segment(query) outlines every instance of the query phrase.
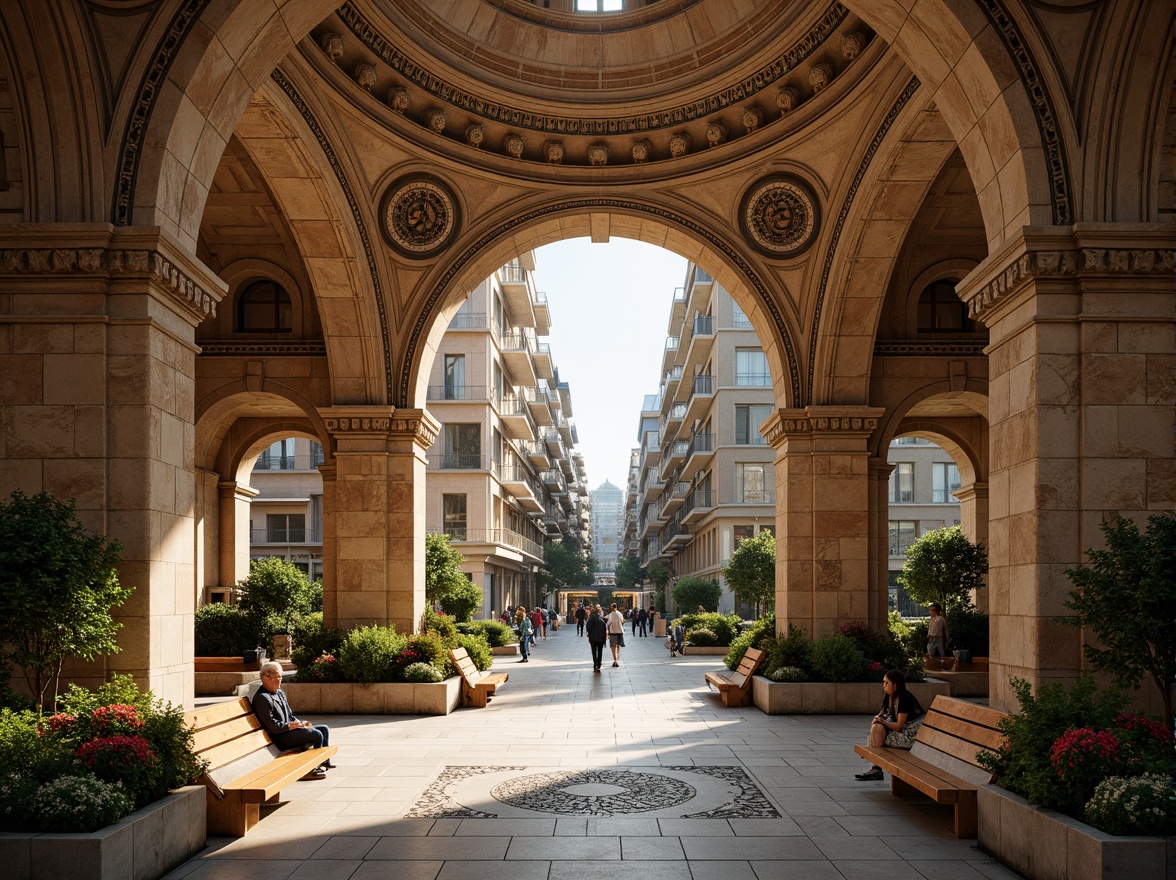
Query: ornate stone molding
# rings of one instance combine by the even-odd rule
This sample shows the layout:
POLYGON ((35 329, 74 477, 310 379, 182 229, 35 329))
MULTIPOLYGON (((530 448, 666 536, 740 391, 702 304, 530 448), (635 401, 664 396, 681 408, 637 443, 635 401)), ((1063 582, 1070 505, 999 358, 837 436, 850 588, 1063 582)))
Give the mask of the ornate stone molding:
POLYGON ((293 340, 280 342, 262 341, 253 342, 240 341, 199 342, 202 356, 249 356, 262 355, 268 357, 287 357, 326 356, 326 343, 321 340, 293 340))
POLYGON ((885 409, 880 407, 830 407, 818 406, 799 409, 781 409, 772 414, 763 427, 763 432, 770 445, 775 446, 785 438, 800 435, 822 434, 867 438, 877 429, 880 416, 884 414, 885 409))
POLYGON ((19 248, 0 250, 0 275, 84 275, 126 278, 131 277, 149 279, 168 292, 175 301, 202 320, 215 313, 220 296, 189 275, 183 268, 156 251, 135 249, 78 248, 19 248))
POLYGON ((372 283, 375 302, 379 315, 380 335, 383 352, 386 392, 390 400, 399 403, 394 397, 395 392, 391 364, 391 350, 388 335, 388 319, 379 271, 376 264, 373 245, 358 201, 335 151, 318 121, 301 95, 279 67, 271 73, 271 78, 287 97, 311 130, 330 165, 345 196, 364 249, 364 256, 372 283))
POLYGON ((390 430, 392 434, 409 437, 423 449, 431 447, 436 440, 440 429, 440 424, 429 414, 423 410, 401 409, 397 410, 390 430))
POLYGON ((1036 278, 1055 279, 1103 276, 1173 275, 1176 271, 1176 252, 1170 249, 1106 248, 1085 248, 1030 251, 1017 256, 1001 271, 971 296, 968 302, 969 313, 972 318, 980 320, 996 306, 1036 278))
POLYGON ((900 340, 896 341, 880 341, 875 343, 874 356, 908 356, 931 357, 956 356, 983 356, 988 341, 935 341, 900 340))
POLYGON ((819 335, 821 331, 821 316, 828 283, 838 244, 854 200, 868 169, 882 142, 899 114, 919 87, 921 82, 913 76, 895 101, 872 138, 859 164, 834 223, 822 268, 817 293, 809 345, 809 375, 807 393, 808 399, 812 398, 816 369, 816 353, 819 335))
POLYGON ((120 150, 112 206, 112 223, 116 226, 131 225, 135 190, 142 146, 150 119, 162 86, 180 49, 193 26, 199 19, 210 0, 185 0, 175 12, 167 30, 160 38, 151 61, 141 81, 125 127, 120 150))
POLYGON ((470 113, 508 125, 555 135, 630 135, 677 126, 689 121, 698 120, 745 101, 777 83, 781 78, 820 48, 844 21, 849 12, 839 3, 833 3, 807 34, 790 48, 739 82, 696 101, 642 115, 606 118, 558 116, 487 100, 435 75, 391 45, 351 3, 345 3, 336 13, 342 22, 374 56, 400 77, 436 98, 470 113))
POLYGON ((319 413, 327 430, 334 436, 343 435, 355 435, 387 434, 392 428, 395 411, 392 407, 366 406, 344 406, 320 409, 319 413))

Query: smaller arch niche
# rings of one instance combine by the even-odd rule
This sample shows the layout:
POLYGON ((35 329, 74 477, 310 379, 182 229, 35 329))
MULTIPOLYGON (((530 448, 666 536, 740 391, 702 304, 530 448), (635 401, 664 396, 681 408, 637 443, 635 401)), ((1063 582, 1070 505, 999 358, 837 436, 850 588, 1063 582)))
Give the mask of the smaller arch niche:
POLYGON ((916 310, 917 333, 922 334, 967 334, 975 332, 975 325, 968 316, 966 304, 958 297, 955 289, 959 279, 940 279, 927 284, 920 294, 916 310))
POLYGON ((292 334, 293 320, 293 305, 290 295, 282 285, 269 278, 255 278, 248 281, 236 296, 236 319, 235 332, 243 333, 292 334))

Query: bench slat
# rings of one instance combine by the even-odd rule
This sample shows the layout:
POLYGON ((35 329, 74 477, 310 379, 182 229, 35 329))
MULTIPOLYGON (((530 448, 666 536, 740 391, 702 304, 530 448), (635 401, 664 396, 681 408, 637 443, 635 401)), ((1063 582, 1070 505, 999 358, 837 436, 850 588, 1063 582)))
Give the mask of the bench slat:
POLYGON ((247 735, 254 731, 261 729, 260 722, 251 711, 248 717, 242 716, 232 718, 222 723, 195 731, 193 735, 194 751, 199 754, 228 740, 247 735))
POLYGON ((478 670, 475 663, 464 648, 457 648, 449 652, 462 680, 462 699, 464 706, 485 707, 489 701, 489 696, 495 694, 498 686, 509 680, 509 673, 489 673, 478 670))
POLYGON ((205 749, 200 753, 200 757, 209 762, 209 770, 216 770, 255 753, 270 750, 276 755, 279 751, 264 732, 259 730, 246 736, 240 736, 205 749))
POLYGON ((939 803, 955 803, 957 799, 957 792, 961 790, 975 790, 975 785, 963 781, 944 770, 921 760, 905 750, 891 749, 870 749, 863 746, 857 752, 886 771, 913 786, 939 803))
POLYGON ((290 783, 299 779, 337 753, 337 747, 330 746, 280 756, 271 760, 261 767, 223 786, 224 791, 251 792, 256 802, 263 802, 279 792, 290 783))
MULTIPOLYGON (((981 749, 994 752, 999 749, 1004 737, 999 731, 975 726, 959 719, 934 712, 929 712, 923 727, 942 732, 945 736, 957 738, 966 751, 966 745, 972 746, 972 754, 981 749)), ((950 750, 944 747, 945 752, 950 750)))
POLYGON ((184 715, 186 725, 192 729, 197 730, 220 723, 237 716, 248 714, 252 714, 252 708, 248 699, 242 697, 235 700, 222 702, 199 708, 184 715))
POLYGON ((984 706, 940 695, 933 701, 932 708, 946 715, 957 717, 981 727, 999 731, 999 721, 1007 715, 1003 712, 984 706))

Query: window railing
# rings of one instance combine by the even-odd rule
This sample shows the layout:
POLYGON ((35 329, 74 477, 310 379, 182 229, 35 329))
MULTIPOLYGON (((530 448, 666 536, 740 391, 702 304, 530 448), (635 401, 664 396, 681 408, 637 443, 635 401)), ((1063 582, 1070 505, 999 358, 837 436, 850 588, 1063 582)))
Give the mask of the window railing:
MULTIPOLYGON (((539 543, 513 530, 504 528, 494 529, 474 529, 456 526, 447 526, 439 531, 450 539, 452 543, 483 543, 498 544, 520 550, 538 558, 542 558, 542 548, 539 543)), ((431 529, 434 533, 439 530, 431 529)))
POLYGON ((321 529, 289 527, 250 527, 250 543, 255 545, 266 544, 322 544, 322 533, 321 529))
POLYGON ((667 337, 664 347, 666 351, 676 351, 679 346, 679 337, 673 336, 671 337, 667 337))
POLYGON ((713 329, 714 321, 713 316, 707 315, 695 315, 693 322, 693 327, 692 331, 694 336, 709 336, 713 335, 713 329))
POLYGON ((429 386, 427 392, 427 399, 433 401, 484 401, 488 399, 487 392, 487 386, 450 383, 443 385, 429 386))
POLYGON ((690 448, 688 452, 688 457, 698 453, 709 453, 714 451, 714 445, 715 435, 712 433, 695 434, 690 442, 690 448))
POLYGON ((506 283, 523 283, 526 279, 526 275, 525 271, 520 264, 511 262, 505 265, 499 270, 500 280, 506 283))
POLYGON ((698 395, 712 395, 714 392, 714 379, 713 375, 701 374, 694 377, 691 393, 691 397, 698 395))
POLYGON ((520 333, 500 333, 498 339, 500 348, 504 351, 524 351, 531 353, 532 351, 530 339, 526 334, 520 333))
POLYGON ((713 501, 713 491, 710 489, 696 489, 687 496, 683 509, 686 513, 687 512, 697 508, 710 508, 714 506, 713 501))
POLYGON ((487 313, 467 313, 459 311, 451 320, 449 326, 450 330, 488 329, 487 313))
POLYGON ((774 490, 754 490, 744 488, 740 494, 740 503, 751 504, 775 504, 774 490))
POLYGON ((322 465, 324 460, 322 450, 310 454, 291 455, 274 455, 264 451, 258 458, 254 466, 254 470, 265 471, 307 471, 312 470, 322 465))
POLYGON ((736 372, 736 385, 743 387, 770 387, 771 383, 771 378, 769 373, 763 372, 736 372))
POLYGON ((485 458, 479 453, 445 453, 429 456, 428 460, 431 465, 435 465, 439 469, 461 469, 468 470, 489 469, 489 460, 485 458))

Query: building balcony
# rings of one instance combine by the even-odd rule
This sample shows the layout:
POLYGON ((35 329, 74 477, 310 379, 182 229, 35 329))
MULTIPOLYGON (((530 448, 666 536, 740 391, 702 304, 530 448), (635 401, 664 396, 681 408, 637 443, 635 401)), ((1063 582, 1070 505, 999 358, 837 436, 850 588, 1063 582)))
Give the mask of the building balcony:
POLYGON ((541 440, 545 443, 549 455, 554 458, 565 457, 563 453, 563 446, 557 429, 553 426, 548 426, 540 429, 539 436, 541 440))
POLYGON ((691 538, 691 532, 681 521, 673 520, 663 530, 660 537, 660 555, 675 553, 687 544, 691 538))
POLYGON ((550 331, 550 315, 547 294, 541 291, 536 291, 534 295, 533 306, 535 318, 535 328, 538 335, 543 336, 549 335, 550 331))
POLYGON ((542 427, 554 425, 553 414, 549 405, 549 398, 543 389, 537 386, 530 386, 519 390, 526 401, 536 425, 542 427))
POLYGON ((662 417, 659 427, 660 433, 664 436, 671 436, 681 424, 686 414, 686 404, 674 404, 669 409, 662 417))
POLYGON ((451 545, 460 547, 465 546, 466 553, 471 551, 468 545, 474 544, 492 547, 510 548, 533 558, 528 561, 541 562, 543 558, 542 545, 510 529, 474 529, 450 526, 440 531, 449 538, 451 545))
POLYGON ((692 478, 699 471, 703 469, 713 457, 715 450, 715 435, 711 433, 700 433, 694 435, 691 440, 683 468, 682 478, 692 478))
POLYGON ((561 415, 557 419, 556 424, 563 442, 569 447, 576 446, 577 438, 574 425, 568 420, 561 415))
POLYGON ((463 331, 474 330, 485 331, 489 330, 489 322, 486 313, 467 313, 463 311, 459 311, 451 320, 448 326, 448 331, 463 331))
POLYGON ((525 455, 531 463, 536 469, 541 470, 548 468, 551 464, 551 460, 548 454, 545 444, 537 440, 529 441, 518 441, 517 446, 521 454, 525 455))
POLYGON ((428 468, 434 470, 489 470, 491 461, 480 453, 444 453, 428 455, 428 468))
POLYGON ((688 524, 693 524, 699 521, 709 513, 714 507, 714 494, 712 489, 694 489, 685 500, 681 514, 683 523, 688 524))
POLYGON ((454 402, 485 402, 489 400, 487 387, 483 385, 472 385, 461 383, 448 383, 443 385, 429 386, 427 390, 427 401, 434 403, 450 401, 454 402))
POLYGON ((664 348, 662 370, 663 373, 668 372, 676 361, 679 344, 679 338, 675 336, 671 336, 666 339, 664 348))
POLYGON ((713 402, 715 382, 712 375, 700 374, 693 377, 690 393, 686 405, 686 413, 683 421, 692 423, 703 418, 713 402))
POLYGON ((500 333, 498 337, 499 347, 505 368, 510 378, 511 385, 536 386, 538 378, 535 371, 532 343, 528 335, 521 333, 500 333))
POLYGON ((662 384, 663 388, 663 399, 673 399, 679 387, 679 383, 683 375, 683 368, 681 364, 676 364, 664 375, 662 384))
POLYGON ((676 440, 667 447, 662 456, 660 464, 661 472, 663 476, 667 474, 673 468, 684 461, 689 449, 689 440, 676 440))
POLYGON ((550 381, 554 379, 554 371, 549 343, 537 343, 535 347, 534 362, 534 369, 537 376, 542 379, 550 381))
POLYGON ((774 490, 754 490, 744 489, 739 492, 735 503, 751 505, 775 505, 774 490))
POLYGON ((293 455, 273 455, 267 450, 258 457, 253 467, 253 471, 278 472, 284 472, 297 471, 310 472, 314 471, 323 464, 324 458, 321 448, 316 452, 309 454, 293 455))
POLYGON ((250 545, 322 545, 322 528, 261 527, 250 527, 250 545))
POLYGON ((534 300, 531 289, 529 274, 518 264, 509 264, 499 269, 498 276, 502 291, 504 303, 511 317, 511 324, 522 327, 535 327, 537 323, 533 305, 534 300))
POLYGON ((678 481, 673 483, 668 492, 663 494, 661 515, 667 517, 673 514, 683 506, 691 490, 691 483, 687 481, 678 481))
POLYGON ((543 505, 541 501, 542 491, 534 477, 523 467, 515 465, 497 467, 497 474, 500 482, 506 490, 519 504, 522 508, 530 513, 542 513, 543 505))
POLYGON ((705 365, 709 357, 713 346, 714 332, 714 316, 696 314, 691 323, 689 339, 682 343, 686 346, 685 357, 681 360, 687 372, 696 366, 705 365))
POLYGON ((567 486, 566 481, 562 473, 557 469, 552 468, 546 470, 541 473, 540 478, 549 491, 555 496, 566 495, 567 491, 567 486))
POLYGON ((686 295, 686 291, 685 287, 677 287, 674 291, 669 320, 669 331, 674 332, 679 328, 685 315, 686 295))
POLYGON ((558 396, 561 409, 565 416, 572 417, 573 413, 569 382, 558 382, 556 388, 556 392, 558 396))
POLYGON ((525 402, 517 397, 507 395, 497 402, 496 406, 502 425, 504 434, 513 440, 520 441, 528 441, 536 439, 538 430, 532 417, 529 408, 525 402))

